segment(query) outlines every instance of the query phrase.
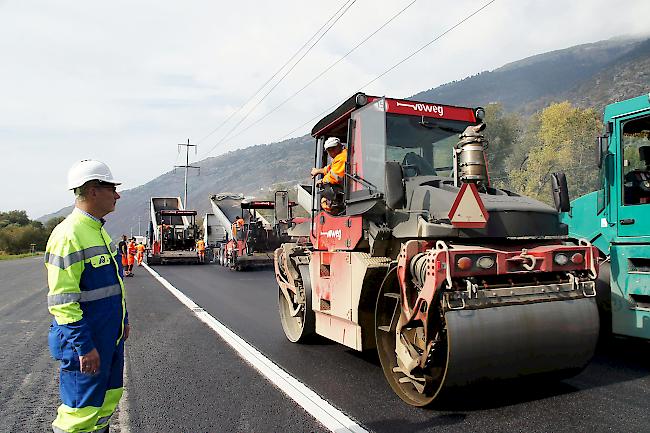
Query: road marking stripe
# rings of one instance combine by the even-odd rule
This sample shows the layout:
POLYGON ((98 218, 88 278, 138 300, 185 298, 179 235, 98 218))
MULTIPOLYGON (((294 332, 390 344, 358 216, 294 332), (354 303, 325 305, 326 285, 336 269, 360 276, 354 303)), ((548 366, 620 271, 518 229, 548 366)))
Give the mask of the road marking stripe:
POLYGON ((119 402, 118 408, 117 419, 115 423, 111 425, 111 431, 115 430, 119 433, 131 433, 129 425, 131 424, 129 412, 130 404, 128 392, 129 382, 128 378, 129 376, 129 371, 128 364, 125 358, 124 365, 124 375, 123 392, 122 397, 119 402))
POLYGON ((332 432, 341 433, 369 433, 353 420, 322 398, 312 390, 285 371, 195 303, 188 297, 147 265, 143 262, 142 266, 167 289, 196 315, 202 321, 208 325, 246 361, 322 424, 332 432))

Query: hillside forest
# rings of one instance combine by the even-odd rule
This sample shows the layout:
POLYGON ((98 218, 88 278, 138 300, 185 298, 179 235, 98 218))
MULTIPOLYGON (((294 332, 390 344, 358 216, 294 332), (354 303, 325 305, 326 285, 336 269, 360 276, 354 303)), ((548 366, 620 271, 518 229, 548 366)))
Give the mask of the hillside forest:
POLYGON ((589 108, 580 108, 566 102, 554 103, 528 117, 523 117, 516 113, 506 113, 500 104, 491 104, 486 107, 486 135, 489 140, 488 161, 491 180, 494 185, 551 204, 550 174, 561 170, 567 174, 568 187, 571 200, 596 189, 598 174, 596 163, 596 137, 603 132, 599 113, 589 108))

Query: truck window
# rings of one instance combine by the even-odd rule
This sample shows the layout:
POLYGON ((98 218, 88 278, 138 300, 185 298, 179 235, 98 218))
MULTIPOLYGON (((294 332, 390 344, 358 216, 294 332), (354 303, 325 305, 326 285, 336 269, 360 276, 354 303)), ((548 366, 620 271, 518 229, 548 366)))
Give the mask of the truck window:
POLYGON ((628 121, 622 124, 621 144, 622 148, 623 202, 624 205, 637 205, 650 203, 650 116, 640 118, 628 121))

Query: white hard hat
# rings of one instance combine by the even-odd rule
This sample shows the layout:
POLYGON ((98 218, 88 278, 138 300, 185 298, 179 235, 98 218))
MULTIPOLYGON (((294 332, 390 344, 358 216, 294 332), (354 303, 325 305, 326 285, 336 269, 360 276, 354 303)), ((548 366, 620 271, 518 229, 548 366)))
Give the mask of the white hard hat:
POLYGON ((121 184, 115 181, 111 172, 108 166, 102 162, 95 160, 88 159, 77 162, 73 165, 68 172, 67 178, 68 180, 68 189, 72 190, 81 186, 87 182, 92 180, 96 180, 116 185, 121 184))
POLYGON ((341 142, 339 138, 335 137, 331 137, 327 139, 324 144, 324 149, 326 150, 330 148, 334 147, 338 145, 341 145, 341 142))

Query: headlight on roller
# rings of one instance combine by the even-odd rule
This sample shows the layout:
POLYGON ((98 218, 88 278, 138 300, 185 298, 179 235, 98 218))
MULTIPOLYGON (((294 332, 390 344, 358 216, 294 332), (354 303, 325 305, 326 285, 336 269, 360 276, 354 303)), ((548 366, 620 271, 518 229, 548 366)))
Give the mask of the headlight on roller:
POLYGON ((493 257, 489 256, 481 256, 477 261, 477 266, 480 268, 485 269, 489 269, 493 267, 495 263, 495 259, 493 257))
POLYGON ((559 253, 554 256, 554 262, 558 265, 563 266, 567 264, 569 260, 569 258, 566 254, 562 253, 559 253))

